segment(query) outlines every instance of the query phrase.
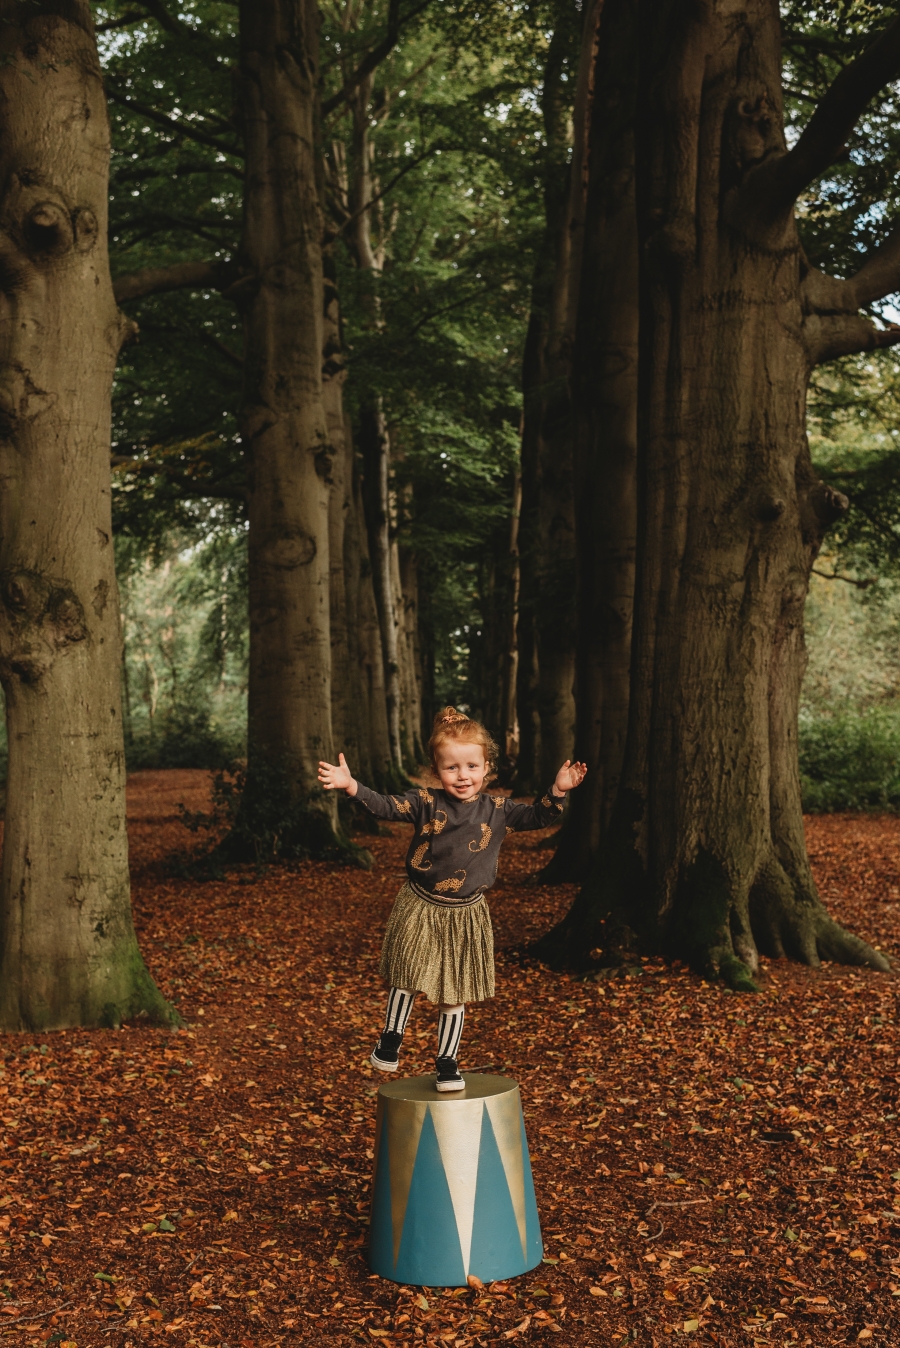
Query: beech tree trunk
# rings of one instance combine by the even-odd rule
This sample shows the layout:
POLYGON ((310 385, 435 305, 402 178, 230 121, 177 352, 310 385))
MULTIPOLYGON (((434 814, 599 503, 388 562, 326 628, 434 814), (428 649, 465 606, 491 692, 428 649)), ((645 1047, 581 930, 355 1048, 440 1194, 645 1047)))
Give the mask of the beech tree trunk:
POLYGON ((530 794, 539 789, 541 758, 541 726, 539 702, 538 628, 539 616, 539 552, 538 513, 540 497, 540 425, 542 408, 543 350, 546 338, 546 316, 544 308, 552 281, 550 274, 555 264, 553 241, 545 236, 536 264, 532 286, 531 307, 523 357, 523 413, 520 453, 521 504, 518 535, 520 588, 517 618, 516 711, 518 742, 512 789, 514 794, 530 794))
POLYGON ((505 576, 503 585, 504 607, 500 644, 501 648, 498 708, 498 729, 500 733, 501 761, 499 768, 501 781, 505 784, 512 776, 519 749, 519 727, 516 703, 516 693, 519 655, 518 646, 518 624, 521 580, 519 542, 520 519, 522 504, 522 482, 521 469, 517 466, 514 476, 507 546, 503 555, 505 576))
POLYGON ((793 214, 794 199, 840 152, 848 131, 878 88, 900 70, 900 21, 841 75, 790 153, 783 132, 778 8, 773 0, 751 0, 737 16, 729 5, 686 7, 675 0, 647 0, 639 6, 639 108, 635 151, 640 270, 637 576, 628 732, 622 776, 606 842, 572 911, 546 944, 580 959, 593 948, 615 956, 637 949, 679 956, 707 974, 749 991, 762 953, 816 963, 823 958, 887 969, 886 958, 832 921, 819 900, 805 850, 797 760, 797 707, 803 668, 802 616, 810 568, 826 529, 848 504, 814 475, 805 434, 805 390, 814 362, 895 340, 858 315, 859 305, 896 287, 900 244, 894 240, 850 282, 836 281, 811 270, 802 255, 793 214))
POLYGON ((9 747, 7 806, 0 887, 0 1028, 15 1031, 118 1024, 139 1012, 175 1024, 178 1017, 158 992, 139 953, 131 918, 126 826, 119 609, 111 536, 110 479, 110 389, 123 330, 113 297, 107 250, 109 128, 89 4, 76 0, 24 4, 0 2, 0 151, 2 206, 0 289, 0 671, 5 696, 9 747))
POLYGON ((531 311, 523 368, 524 411, 522 449, 521 609, 519 627, 521 657, 518 666, 520 747, 514 789, 524 791, 543 787, 573 750, 575 713, 574 692, 575 654, 575 547, 569 376, 572 335, 567 321, 571 263, 569 135, 569 86, 565 78, 565 54, 571 40, 569 28, 574 13, 561 3, 545 60, 542 106, 546 143, 542 167, 545 226, 532 281, 531 311))
POLYGON ((248 702, 248 777, 239 819, 228 850, 270 848, 279 855, 347 856, 347 847, 338 827, 336 798, 317 786, 317 762, 333 756, 330 615, 329 498, 334 452, 329 436, 322 386, 323 306, 322 222, 317 189, 316 107, 318 78, 318 13, 313 0, 274 0, 265 6, 241 0, 238 98, 247 154, 241 265, 249 280, 240 286, 244 325, 245 372, 240 424, 250 460, 249 525, 250 652, 248 702))
POLYGON ((569 323, 575 330, 571 384, 577 567, 576 735, 574 756, 588 764, 588 778, 570 798, 555 856, 541 874, 546 883, 582 880, 604 837, 619 784, 628 718, 637 509, 638 261, 634 166, 634 124, 637 90, 637 13, 633 0, 597 0, 587 9, 575 110, 575 137, 570 205, 571 226, 569 323))
POLYGON ((365 759, 360 713, 357 662, 352 661, 348 588, 355 578, 345 565, 346 533, 354 507, 353 484, 352 439, 343 412, 343 386, 346 376, 341 339, 339 302, 331 250, 323 252, 324 280, 324 339, 322 377, 323 402, 329 443, 333 451, 329 500, 329 621, 331 648, 331 692, 333 741, 363 777, 371 765, 365 759))
POLYGON ((386 707, 392 758, 395 768, 402 772, 404 761, 401 727, 402 704, 399 645, 399 626, 395 604, 395 592, 391 561, 392 544, 391 535, 390 446, 383 407, 378 402, 361 406, 359 436, 363 467, 363 490, 374 591, 382 640, 386 707))
MULTIPOLYGON (((403 740, 403 693, 401 663, 401 615, 398 610, 398 579, 392 525, 392 497, 390 479, 390 440, 383 402, 377 391, 368 390, 360 401, 358 441, 363 463, 363 495, 374 590, 382 641, 387 715, 392 758, 396 772, 402 775, 406 757, 403 740)), ((345 236, 351 256, 361 276, 363 297, 373 329, 379 326, 377 279, 383 267, 383 250, 373 247, 371 213, 374 193, 371 173, 370 108, 374 77, 371 71, 360 81, 350 100, 352 115, 352 148, 348 190, 349 227, 345 236)))
POLYGON ((407 756, 412 770, 420 766, 426 761, 424 745, 427 741, 422 710, 422 690, 423 682, 418 619, 418 569, 416 556, 407 549, 396 546, 396 590, 398 601, 396 606, 402 619, 401 628, 402 647, 401 664, 403 707, 403 730, 407 756))
POLYGON ((387 713, 382 637, 374 592, 373 571, 369 554, 360 471, 354 473, 354 513, 346 537, 345 553, 348 594, 354 597, 354 607, 348 611, 348 626, 352 640, 355 635, 359 674, 362 723, 368 735, 368 748, 371 764, 371 777, 366 779, 376 790, 385 791, 398 788, 405 780, 394 767, 387 713))

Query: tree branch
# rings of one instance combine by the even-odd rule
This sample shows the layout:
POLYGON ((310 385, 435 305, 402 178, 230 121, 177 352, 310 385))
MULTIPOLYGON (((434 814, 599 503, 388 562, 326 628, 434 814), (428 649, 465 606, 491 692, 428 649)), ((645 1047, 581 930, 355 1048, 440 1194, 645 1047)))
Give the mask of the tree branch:
POLYGON ((830 580, 839 580, 864 590, 876 583, 877 578, 874 577, 860 580, 852 577, 841 574, 836 571, 832 573, 827 573, 819 570, 813 566, 812 573, 822 578, 830 580))
POLYGON ((204 330, 200 334, 201 340, 211 346, 222 354, 239 369, 243 369, 245 363, 243 356, 236 353, 229 348, 226 343, 221 340, 214 335, 204 330))
POLYGON ((768 158, 748 175, 747 188, 774 213, 789 209, 800 193, 829 167, 840 152, 858 120, 874 96, 900 72, 900 15, 871 44, 835 78, 793 149, 781 156, 768 158))
POLYGON ((200 222, 197 218, 183 217, 161 211, 148 211, 148 212, 115 221, 115 227, 117 235, 132 227, 139 232, 130 240, 132 247, 137 242, 165 230, 181 230, 197 236, 215 247, 222 246, 225 242, 216 232, 224 231, 233 235, 237 232, 236 222, 225 220, 200 222))
POLYGON ((226 174, 236 177, 239 181, 244 182, 244 171, 237 165, 197 161, 156 168, 148 165, 119 167, 115 170, 114 177, 116 182, 141 182, 161 178, 171 179, 172 177, 187 176, 197 174, 226 174))
POLYGON ((241 158, 244 152, 229 145, 215 136, 206 133, 181 120, 173 118, 143 103, 120 94, 115 89, 107 87, 107 97, 109 101, 132 110, 177 134, 218 150, 223 153, 241 158))
POLYGON ((900 343, 900 325, 890 325, 879 329, 870 319, 858 314, 841 313, 828 315, 813 314, 804 321, 804 333, 806 337, 811 363, 817 365, 848 355, 889 348, 900 343))
POLYGON ((400 169, 385 187, 374 195, 355 211, 344 218, 332 237, 336 238, 354 221, 387 195, 406 174, 418 166, 437 152, 453 148, 445 144, 441 143, 430 147, 421 154, 415 157, 400 169))
POLYGON ((96 34, 100 35, 106 32, 129 26, 135 23, 146 21, 146 13, 143 11, 135 10, 126 12, 126 14, 117 19, 108 21, 97 25, 95 29, 96 34))
POLYGON ((861 307, 883 298, 900 290, 900 225, 898 225, 881 246, 867 258, 862 267, 847 283, 853 290, 856 306, 861 307))
POLYGON ((142 7, 156 20, 163 29, 173 35, 195 37, 195 31, 175 18, 170 14, 161 0, 141 0, 142 7))
POLYGON ((389 7, 387 32, 382 41, 365 56, 354 72, 344 83, 338 92, 322 102, 321 115, 326 116, 346 102, 362 81, 384 61, 397 43, 402 25, 408 22, 427 7, 431 0, 424 0, 400 19, 400 0, 390 0, 389 7))
POLYGON ((175 264, 168 267, 149 268, 117 278, 114 282, 114 293, 117 304, 154 294, 181 289, 207 289, 224 290, 238 278, 239 272, 235 263, 216 261, 201 261, 175 264))
POLYGON ((245 487, 232 487, 218 483, 212 479, 206 481, 193 477, 165 464, 159 463, 152 460, 113 454, 110 460, 111 468, 125 468, 134 473, 148 473, 154 476, 162 474, 181 490, 183 494, 196 498, 212 498, 228 500, 236 500, 246 503, 248 494, 245 487))

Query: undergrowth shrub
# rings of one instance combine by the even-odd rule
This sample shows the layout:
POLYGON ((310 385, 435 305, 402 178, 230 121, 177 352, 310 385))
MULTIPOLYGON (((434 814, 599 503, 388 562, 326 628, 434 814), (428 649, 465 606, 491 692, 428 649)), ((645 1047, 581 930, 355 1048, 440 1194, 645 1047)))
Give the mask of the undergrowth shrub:
POLYGON ((801 714, 799 743, 801 779, 804 810, 814 813, 874 809, 888 810, 900 807, 900 711, 881 708, 860 712, 846 711, 830 714, 801 714))
POLYGON ((126 762, 129 770, 153 768, 157 769, 194 768, 223 769, 245 752, 241 728, 217 722, 208 707, 201 704, 175 705, 157 718, 150 733, 143 727, 145 734, 130 734, 126 740, 126 762))

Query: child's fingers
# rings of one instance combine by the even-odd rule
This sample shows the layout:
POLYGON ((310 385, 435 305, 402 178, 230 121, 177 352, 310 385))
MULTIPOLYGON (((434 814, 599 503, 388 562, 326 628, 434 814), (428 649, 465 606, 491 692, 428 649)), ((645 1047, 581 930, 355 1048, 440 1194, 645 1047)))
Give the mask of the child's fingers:
POLYGON ((345 757, 342 752, 339 755, 339 763, 341 767, 346 768, 347 766, 345 757))

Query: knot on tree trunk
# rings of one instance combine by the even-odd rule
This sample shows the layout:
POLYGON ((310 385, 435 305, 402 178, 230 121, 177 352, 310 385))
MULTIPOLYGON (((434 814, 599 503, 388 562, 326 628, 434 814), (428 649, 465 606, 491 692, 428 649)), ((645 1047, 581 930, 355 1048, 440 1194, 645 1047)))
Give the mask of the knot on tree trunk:
POLYGON ((49 671, 59 650, 85 640, 89 636, 83 606, 72 589, 64 582, 50 580, 35 571, 22 569, 0 573, 0 596, 6 617, 6 637, 3 643, 3 666, 26 683, 35 683, 49 671))
POLYGON ((732 102, 726 124, 727 147, 732 169, 732 184, 739 182, 747 170, 757 166, 772 155, 785 152, 785 145, 779 112, 765 90, 741 92, 732 102))
POLYGON ((811 487, 803 499, 801 511, 804 541, 817 545, 828 529, 849 510, 849 499, 842 493, 822 482, 818 482, 811 487))

